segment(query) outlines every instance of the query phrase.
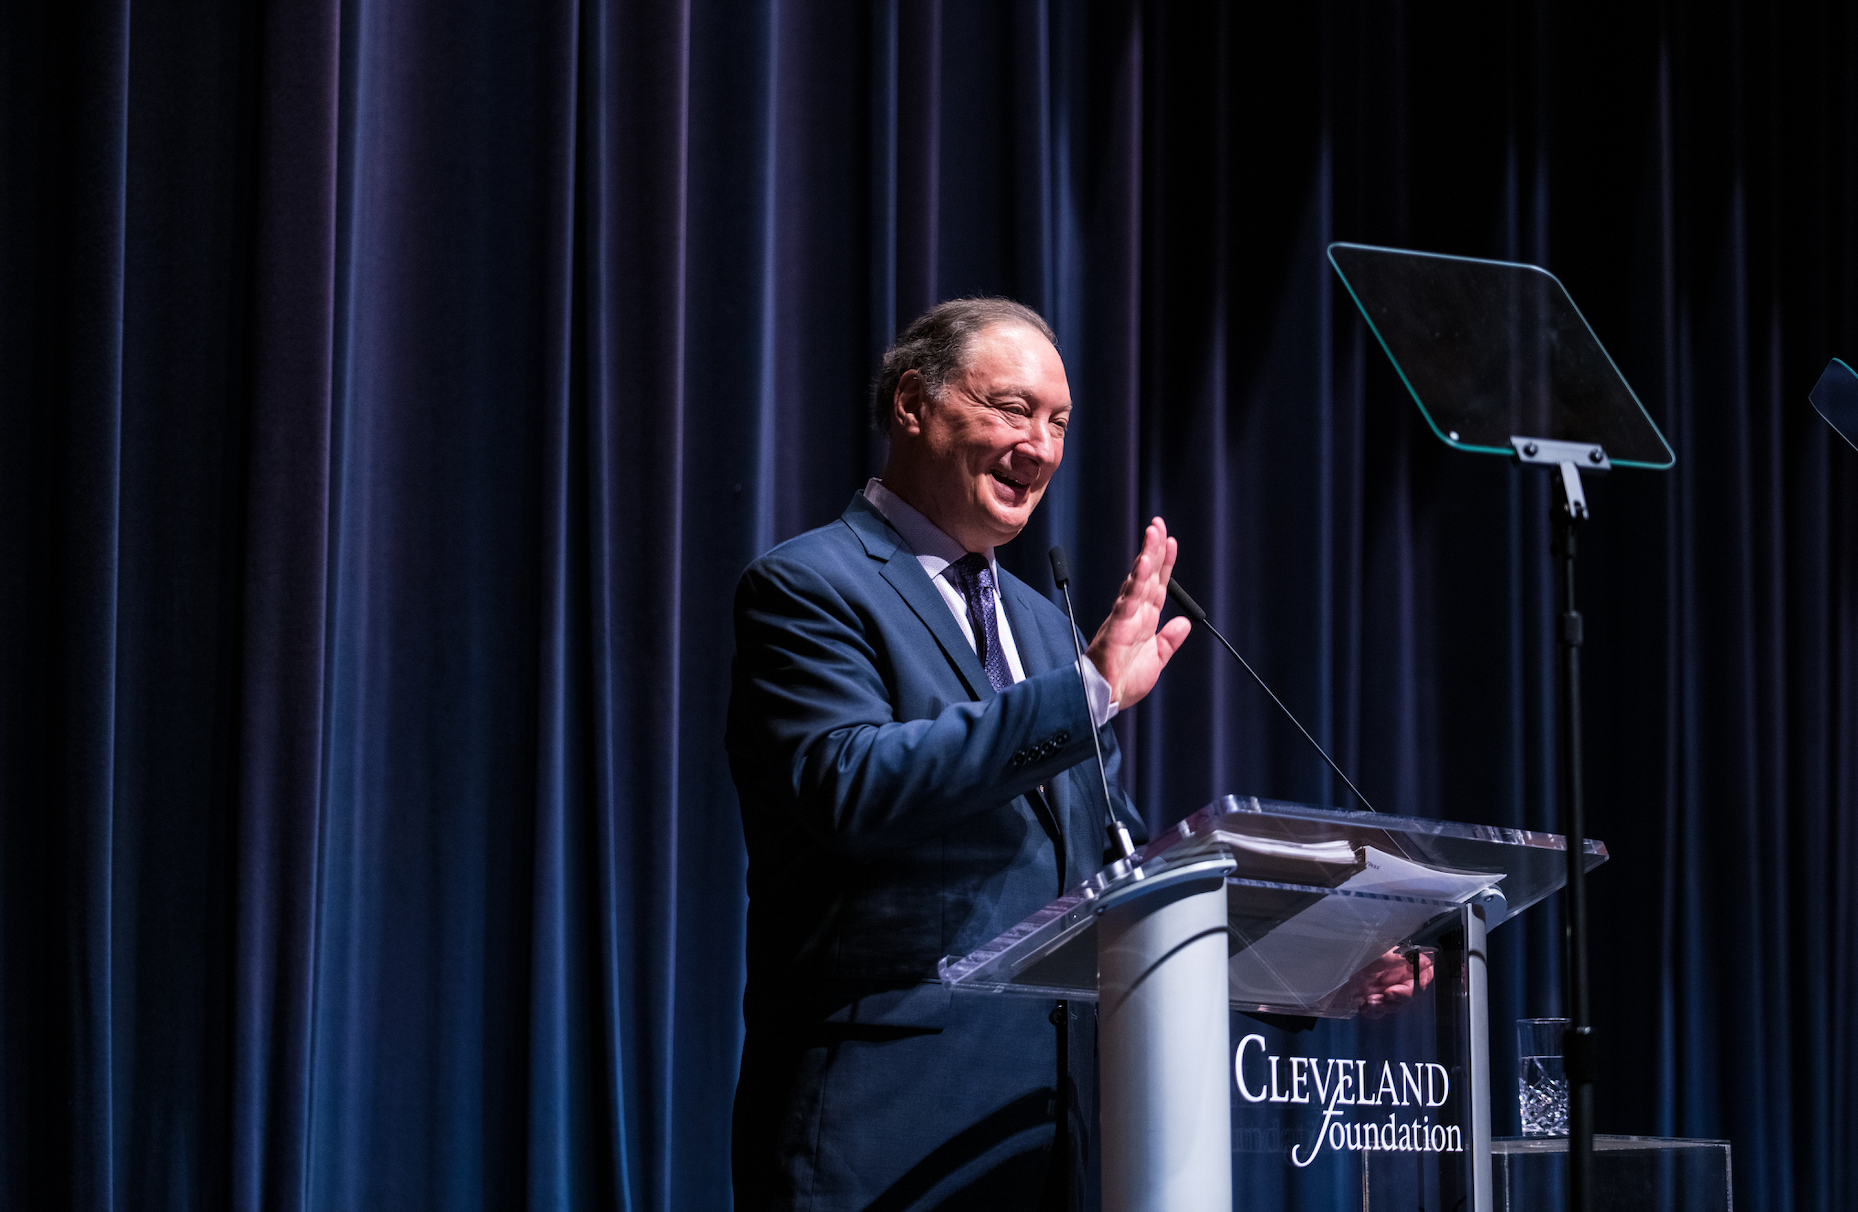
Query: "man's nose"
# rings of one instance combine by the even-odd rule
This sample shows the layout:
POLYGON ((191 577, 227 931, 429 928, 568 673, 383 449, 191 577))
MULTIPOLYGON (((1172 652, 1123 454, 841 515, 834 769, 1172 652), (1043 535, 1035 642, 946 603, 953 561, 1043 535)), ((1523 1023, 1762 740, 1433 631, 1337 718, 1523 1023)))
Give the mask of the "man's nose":
POLYGON ((1019 444, 1020 450, 1045 464, 1056 460, 1062 439, 1062 432, 1053 424, 1035 418, 1019 444))

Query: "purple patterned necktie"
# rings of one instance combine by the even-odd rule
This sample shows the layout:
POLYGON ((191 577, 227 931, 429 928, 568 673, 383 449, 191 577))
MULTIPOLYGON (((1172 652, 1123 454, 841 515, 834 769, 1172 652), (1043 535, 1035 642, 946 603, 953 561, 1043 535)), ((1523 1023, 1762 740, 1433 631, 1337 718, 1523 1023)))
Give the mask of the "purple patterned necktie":
POLYGON ((983 555, 971 553, 952 564, 949 570, 968 605, 968 617, 976 639, 976 647, 989 680, 996 692, 1003 691, 1013 684, 1013 678, 1005 659, 998 633, 995 605, 995 588, 992 571, 983 555))

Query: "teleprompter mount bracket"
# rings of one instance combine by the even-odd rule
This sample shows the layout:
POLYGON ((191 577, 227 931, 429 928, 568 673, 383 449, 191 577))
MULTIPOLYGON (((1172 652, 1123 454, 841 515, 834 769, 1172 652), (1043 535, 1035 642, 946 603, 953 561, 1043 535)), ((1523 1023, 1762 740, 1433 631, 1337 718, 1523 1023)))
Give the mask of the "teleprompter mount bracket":
POLYGON ((1580 477, 1581 470, 1599 473, 1611 470, 1611 463, 1603 448, 1597 445, 1512 435, 1510 442, 1520 463, 1559 467, 1568 514, 1579 520, 1589 516, 1580 477))

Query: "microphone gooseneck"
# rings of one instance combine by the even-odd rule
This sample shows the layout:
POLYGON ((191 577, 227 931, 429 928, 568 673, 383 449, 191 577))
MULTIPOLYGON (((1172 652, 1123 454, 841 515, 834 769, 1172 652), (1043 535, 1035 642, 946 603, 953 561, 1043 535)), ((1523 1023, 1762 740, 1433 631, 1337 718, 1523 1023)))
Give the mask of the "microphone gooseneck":
MULTIPOLYGON (((1097 728, 1093 717, 1089 728, 1096 757, 1105 804, 1105 827, 1110 850, 1125 859, 1133 857, 1135 848, 1128 830, 1116 817, 1107 781, 1107 775, 1097 728)), ((1088 687, 1082 666, 1084 656, 1080 636, 1076 625, 1069 587, 1068 563, 1061 546, 1053 546, 1048 553, 1055 583, 1062 593, 1065 611, 1077 661, 1076 669, 1085 698, 1087 715, 1089 711, 1088 687)))
POLYGON ((1182 612, 1197 625, 1204 626, 1231 654, 1297 728, 1330 768, 1370 812, 1376 811, 1348 777, 1275 694, 1230 642, 1212 625, 1205 612, 1174 579, 1170 578, 1167 590, 1168 596, 1182 612))

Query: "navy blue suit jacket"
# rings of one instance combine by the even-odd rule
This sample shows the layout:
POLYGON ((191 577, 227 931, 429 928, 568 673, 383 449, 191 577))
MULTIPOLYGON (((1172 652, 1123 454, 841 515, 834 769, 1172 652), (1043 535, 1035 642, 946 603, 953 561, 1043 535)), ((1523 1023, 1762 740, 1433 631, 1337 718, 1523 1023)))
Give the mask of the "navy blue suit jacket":
MULTIPOLYGON (((1049 1096, 1059 1075, 1048 1004, 1015 998, 951 998, 935 979, 938 959, 969 953, 1102 865, 1102 793, 1092 758, 1090 723, 1066 618, 1050 601, 1004 571, 999 588, 1027 678, 996 694, 943 598, 899 536, 859 493, 839 520, 775 548, 745 571, 735 601, 736 649, 726 742, 749 850, 747 1041, 735 1123, 739 1207, 913 1207, 959 1188, 978 1198, 1013 1165, 1028 1174, 1039 1106, 1050 1146, 1049 1096)), ((1117 744, 1107 726, 1100 733, 1117 811, 1139 837, 1142 827, 1120 787, 1117 744)))

